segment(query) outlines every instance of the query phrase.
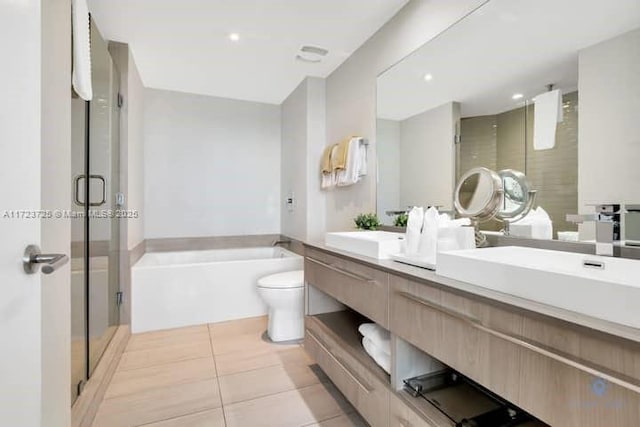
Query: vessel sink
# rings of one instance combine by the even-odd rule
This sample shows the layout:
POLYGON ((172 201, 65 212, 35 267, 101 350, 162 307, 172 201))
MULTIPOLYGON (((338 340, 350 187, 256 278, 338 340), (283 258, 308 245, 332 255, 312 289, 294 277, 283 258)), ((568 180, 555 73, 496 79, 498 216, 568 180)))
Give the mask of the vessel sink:
POLYGON ((640 328, 640 260, 607 257, 520 247, 497 247, 445 252, 439 253, 436 274, 449 278, 552 306, 623 325, 640 328))
POLYGON ((390 255, 401 251, 404 240, 404 234, 391 232, 379 231, 356 231, 352 232, 330 232, 325 235, 325 245, 348 252, 377 259, 389 259, 390 255))

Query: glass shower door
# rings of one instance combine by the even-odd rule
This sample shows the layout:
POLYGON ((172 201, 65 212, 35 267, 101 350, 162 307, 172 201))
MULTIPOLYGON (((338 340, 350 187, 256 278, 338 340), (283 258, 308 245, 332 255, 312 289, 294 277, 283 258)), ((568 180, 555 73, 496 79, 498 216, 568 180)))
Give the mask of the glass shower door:
POLYGON ((116 215, 120 174, 119 125, 119 77, 108 51, 108 45, 92 21, 91 35, 93 99, 87 103, 75 95, 72 99, 72 187, 73 200, 71 208, 72 240, 71 306, 72 366, 71 396, 73 402, 81 392, 85 382, 90 377, 119 325, 119 258, 120 236, 119 219, 116 215))
POLYGON ((88 375, 91 375, 114 334, 119 322, 118 294, 119 290, 119 220, 115 214, 117 208, 116 201, 119 188, 119 83, 119 77, 108 50, 108 44, 101 36, 96 26, 91 27, 93 99, 90 103, 89 114, 88 174, 90 209, 90 215, 88 219, 88 239, 89 243, 88 276, 88 375))

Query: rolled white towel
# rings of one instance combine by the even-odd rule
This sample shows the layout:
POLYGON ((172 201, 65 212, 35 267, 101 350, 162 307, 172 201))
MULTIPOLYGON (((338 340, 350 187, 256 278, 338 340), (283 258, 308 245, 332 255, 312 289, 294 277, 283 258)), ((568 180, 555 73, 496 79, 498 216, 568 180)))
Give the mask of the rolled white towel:
POLYGON ((374 323, 365 323, 360 325, 358 329, 361 334, 365 337, 369 339, 379 350, 388 355, 392 354, 391 353, 390 338, 390 333, 386 330, 378 325, 374 323))
POLYGON ((390 355, 384 352, 374 344, 372 340, 365 336, 362 341, 363 346, 365 350, 378 365, 385 371, 390 374, 391 362, 390 355))

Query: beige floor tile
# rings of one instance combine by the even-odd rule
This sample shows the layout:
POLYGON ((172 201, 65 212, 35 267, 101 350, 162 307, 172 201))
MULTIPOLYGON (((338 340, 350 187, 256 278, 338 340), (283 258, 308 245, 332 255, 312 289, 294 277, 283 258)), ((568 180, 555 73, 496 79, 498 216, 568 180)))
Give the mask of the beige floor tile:
POLYGON ((288 347, 280 350, 274 351, 270 348, 255 352, 248 353, 240 352, 229 353, 216 355, 216 365, 219 376, 227 375, 271 366, 293 364, 300 364, 311 365, 315 363, 300 345, 292 348, 288 347))
POLYGON ((141 350, 173 345, 182 345, 192 343, 205 341, 209 339, 207 325, 199 325, 190 327, 180 328, 136 334, 132 335, 125 351, 132 351, 141 350))
POLYGON ((140 350, 125 352, 122 356, 118 369, 119 371, 142 368, 169 363, 199 358, 211 357, 211 344, 207 341, 184 344, 176 344, 144 350, 140 350))
POLYGON ((135 426, 190 414, 201 411, 222 407, 218 390, 217 379, 202 381, 150 390, 143 392, 104 400, 100 406, 93 427, 124 427, 135 426))
POLYGON ((368 425, 365 420, 360 417, 357 413, 354 412, 350 414, 344 414, 337 417, 326 420, 319 423, 310 424, 306 427, 367 427, 368 425))
POLYGON ((215 338, 233 335, 250 334, 254 334, 256 333, 260 335, 266 331, 267 327, 267 316, 260 316, 251 318, 215 323, 209 324, 209 328, 212 334, 215 338))
POLYGON ((229 404, 305 387, 325 381, 326 377, 321 374, 319 370, 315 370, 308 366, 303 364, 292 364, 284 366, 280 365, 234 374, 228 376, 220 377, 219 380, 223 404, 229 404))
POLYGON ((212 355, 205 358, 193 359, 153 366, 147 368, 119 371, 115 373, 107 390, 105 397, 107 399, 128 394, 136 393, 157 388, 187 383, 200 381, 216 377, 215 366, 212 355))
POLYGON ((206 411, 171 419, 144 425, 146 427, 225 427, 223 409, 217 409, 206 411))
POLYGON ((262 339, 262 333, 251 333, 235 335, 227 335, 220 337, 213 336, 212 342, 214 355, 219 355, 231 353, 240 352, 247 354, 266 351, 280 351, 292 348, 298 347, 298 344, 275 344, 262 339))
POLYGON ((318 384, 305 388, 268 396, 262 398, 226 405, 224 409, 227 426, 232 427, 271 427, 275 426, 282 427, 297 427, 336 417, 344 413, 343 409, 349 407, 339 393, 335 392, 330 384, 318 384))

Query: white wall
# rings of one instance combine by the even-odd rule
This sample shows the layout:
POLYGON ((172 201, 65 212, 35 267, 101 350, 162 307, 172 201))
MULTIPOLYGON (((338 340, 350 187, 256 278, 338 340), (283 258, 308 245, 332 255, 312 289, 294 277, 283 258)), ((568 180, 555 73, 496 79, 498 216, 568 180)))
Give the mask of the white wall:
POLYGON ((316 240, 323 236, 325 228, 325 196, 320 188, 319 167, 325 141, 325 83, 323 79, 309 77, 304 80, 289 96, 282 104, 282 133, 281 180, 282 202, 281 233, 300 240, 316 240), (295 202, 292 210, 287 207, 286 200, 290 194, 294 195, 295 202))
POLYGON ((640 204, 640 121, 637 117, 640 113, 640 29, 639 29, 579 51, 579 84, 580 106, 578 159, 579 175, 578 192, 580 212, 592 212, 594 208, 585 206, 587 204, 608 202, 631 203, 640 204))
MULTIPOLYGON (((413 0, 373 36, 336 70, 327 78, 327 136, 326 145, 336 143, 348 135, 359 133, 374 143, 369 146, 369 160, 375 165, 376 105, 376 79, 377 75, 481 5, 485 0, 413 0)), ((327 194, 327 230, 343 230, 351 227, 353 217, 364 211, 376 211, 376 185, 375 168, 371 167, 369 176, 362 182, 353 186, 338 189, 327 194)))
POLYGON ((460 116, 460 107, 458 103, 448 103, 404 120, 400 123, 400 206, 442 206, 444 210, 451 210, 455 178, 455 150, 454 139, 460 116))
POLYGON ((394 217, 387 216, 385 212, 389 210, 398 210, 406 208, 400 202, 400 122, 395 120, 377 119, 377 149, 378 159, 385 159, 378 161, 377 178, 377 214, 380 220, 385 224, 393 224, 394 217))
POLYGON ((144 117, 144 192, 145 238, 191 237, 221 235, 270 234, 280 232, 280 125, 280 107, 278 106, 145 88, 144 117))
POLYGON ((128 92, 125 103, 127 118, 127 133, 128 137, 127 144, 127 199, 126 208, 132 210, 137 210, 139 214, 138 218, 128 220, 127 229, 127 248, 132 249, 144 240, 145 204, 144 193, 145 189, 144 176, 144 167, 145 144, 144 140, 145 90, 132 52, 129 48, 127 73, 128 81, 128 92))
POLYGON ((302 240, 306 240, 307 228, 307 187, 306 183, 307 167, 307 119, 308 112, 307 108, 308 96, 307 80, 304 80, 288 97, 282 104, 281 130, 282 134, 281 157, 281 192, 282 198, 281 205, 281 233, 290 237, 302 240), (294 208, 287 208, 286 199, 292 195, 294 196, 294 208))

